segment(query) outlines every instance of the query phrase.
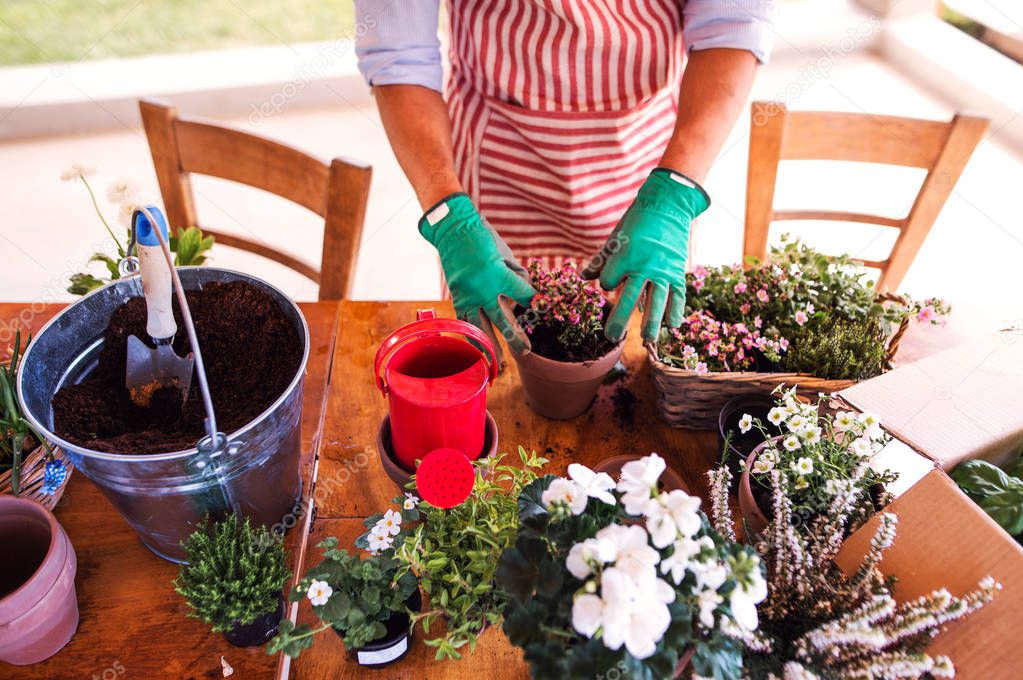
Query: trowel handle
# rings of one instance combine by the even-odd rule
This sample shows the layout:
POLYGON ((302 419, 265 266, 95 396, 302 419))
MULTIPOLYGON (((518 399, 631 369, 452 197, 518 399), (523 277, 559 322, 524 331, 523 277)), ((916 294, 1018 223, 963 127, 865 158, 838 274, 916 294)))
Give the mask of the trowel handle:
MULTIPOLYGON (((137 254, 139 262, 142 285, 147 307, 147 332, 150 337, 157 341, 171 338, 176 334, 177 328, 173 313, 173 298, 172 277, 154 228, 144 214, 137 212, 134 217, 137 236, 137 254)), ((169 239, 168 228, 160 211, 152 211, 158 224, 154 226, 159 229, 165 240, 169 239)))

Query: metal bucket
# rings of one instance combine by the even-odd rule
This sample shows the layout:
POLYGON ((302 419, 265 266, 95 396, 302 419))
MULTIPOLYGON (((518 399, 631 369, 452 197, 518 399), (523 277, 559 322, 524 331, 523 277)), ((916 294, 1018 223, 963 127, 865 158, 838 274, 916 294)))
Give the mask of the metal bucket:
POLYGON ((139 276, 120 279, 92 293, 62 311, 37 334, 22 359, 16 390, 27 419, 49 440, 68 453, 76 468, 93 481, 135 530, 149 550, 170 561, 183 562, 186 556, 180 544, 206 514, 217 516, 233 510, 264 526, 285 525, 287 516, 296 511, 302 493, 300 471, 302 390, 310 343, 308 328, 300 310, 288 297, 268 283, 242 273, 203 266, 178 269, 185 290, 198 290, 210 282, 244 281, 270 294, 299 334, 304 347, 299 369, 283 394, 269 408, 242 428, 228 434, 227 450, 210 456, 196 449, 152 455, 123 455, 90 450, 67 442, 53 433, 52 397, 65 385, 81 382, 96 367, 103 344, 103 334, 114 311, 131 298, 143 295, 139 276))

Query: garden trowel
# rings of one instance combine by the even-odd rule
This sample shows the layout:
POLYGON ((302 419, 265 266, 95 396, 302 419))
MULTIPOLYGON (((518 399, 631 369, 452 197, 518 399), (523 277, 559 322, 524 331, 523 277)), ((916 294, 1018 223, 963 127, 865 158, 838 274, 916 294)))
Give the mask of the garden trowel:
POLYGON ((132 400, 137 406, 148 407, 155 393, 163 388, 177 389, 183 402, 188 397, 195 359, 191 353, 184 357, 177 356, 172 345, 177 329, 173 313, 172 275, 156 232, 158 228, 166 243, 168 236, 168 229, 162 213, 156 208, 151 206, 146 208, 156 221, 155 226, 140 210, 134 213, 132 220, 141 280, 147 308, 147 333, 156 349, 151 347, 135 335, 129 336, 127 342, 126 386, 132 400))

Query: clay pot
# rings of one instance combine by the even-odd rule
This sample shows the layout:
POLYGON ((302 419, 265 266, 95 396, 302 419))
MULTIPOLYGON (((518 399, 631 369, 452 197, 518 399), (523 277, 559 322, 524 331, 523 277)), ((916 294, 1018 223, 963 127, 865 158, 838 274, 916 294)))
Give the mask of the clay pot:
MULTIPOLYGON (((405 611, 395 613, 384 623, 386 630, 385 636, 368 643, 358 650, 346 650, 347 657, 367 668, 383 668, 399 661, 406 656, 412 643, 413 637, 410 617, 405 611)), ((422 610, 422 596, 417 588, 405 602, 406 608, 417 613, 422 610)), ((335 627, 334 631, 339 637, 343 637, 342 631, 335 627)))
POLYGON ((750 471, 758 455, 772 442, 779 441, 781 437, 760 443, 746 458, 746 466, 741 475, 738 493, 740 509, 748 532, 753 535, 762 533, 767 527, 770 521, 766 511, 759 506, 753 493, 751 475, 750 471))
MULTIPOLYGON (((381 462, 387 475, 403 492, 414 471, 404 467, 395 456, 391 444, 390 415, 385 415, 378 430, 377 447, 381 462)), ((477 459, 488 457, 496 453, 498 444, 498 431, 496 422, 491 413, 487 410, 485 423, 486 427, 484 439, 484 450, 477 459)))
POLYGON ((562 362, 549 359, 532 352, 528 354, 512 353, 517 365, 527 404, 536 412, 545 417, 556 420, 570 419, 585 412, 593 400, 599 386, 618 361, 624 349, 624 338, 608 353, 594 360, 581 362, 562 362))
POLYGON ((756 427, 744 434, 740 432, 738 422, 745 413, 761 421, 768 432, 778 435, 782 434, 781 430, 769 422, 767 418, 768 413, 777 403, 771 395, 748 394, 734 397, 725 404, 718 417, 718 424, 720 447, 723 447, 729 432, 732 436, 726 456, 726 462, 732 474, 732 491, 737 492, 741 470, 741 461, 747 458, 753 449, 763 441, 763 435, 756 427))
POLYGON ((283 619, 285 608, 285 601, 282 593, 277 609, 259 617, 249 624, 237 625, 230 630, 223 633, 225 639, 231 644, 238 647, 251 647, 265 644, 277 634, 279 623, 283 619))
MULTIPOLYGON (((620 455, 601 460, 594 468, 594 472, 604 472, 610 475, 616 482, 620 479, 622 467, 628 462, 640 459, 644 456, 632 455, 620 455)), ((666 467, 659 480, 659 487, 664 491, 682 490, 689 494, 688 487, 679 475, 670 467, 666 467)))
POLYGON ((0 661, 18 665, 37 663, 55 654, 69 642, 78 627, 79 613, 74 582, 77 566, 76 555, 68 536, 50 511, 32 500, 10 496, 0 496, 0 545, 4 546, 5 555, 0 562, 0 661))

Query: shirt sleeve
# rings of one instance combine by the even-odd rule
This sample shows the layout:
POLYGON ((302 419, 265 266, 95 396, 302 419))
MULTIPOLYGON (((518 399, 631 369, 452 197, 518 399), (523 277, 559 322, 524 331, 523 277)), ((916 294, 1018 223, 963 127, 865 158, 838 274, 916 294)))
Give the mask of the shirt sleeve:
POLYGON ((356 22, 356 52, 360 71, 369 85, 403 84, 420 85, 438 91, 442 91, 443 73, 438 33, 439 0, 355 0, 356 22))
POLYGON ((715 48, 743 49, 752 52, 761 63, 766 63, 770 55, 774 4, 773 0, 686 0, 683 10, 683 26, 684 40, 688 50, 693 51, 715 48))

